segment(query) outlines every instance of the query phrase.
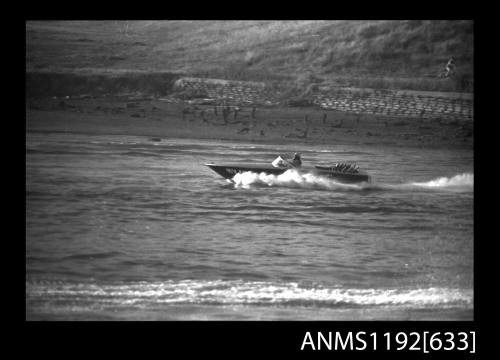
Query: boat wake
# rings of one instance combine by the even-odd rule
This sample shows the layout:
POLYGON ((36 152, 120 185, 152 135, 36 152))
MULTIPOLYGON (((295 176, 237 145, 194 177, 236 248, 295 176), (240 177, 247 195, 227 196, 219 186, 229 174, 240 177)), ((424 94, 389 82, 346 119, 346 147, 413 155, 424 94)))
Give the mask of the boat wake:
POLYGON ((260 186, 301 188, 316 189, 339 190, 346 190, 350 189, 357 190, 362 189, 365 183, 355 184, 346 184, 340 183, 328 178, 308 173, 299 173, 298 171, 291 169, 279 175, 275 175, 263 173, 246 172, 236 174, 232 179, 236 187, 248 188, 251 186, 260 186))
POLYGON ((344 184, 328 178, 308 173, 301 173, 293 169, 279 175, 273 175, 262 173, 246 172, 236 174, 232 180, 236 188, 249 188, 253 186, 298 188, 347 191, 372 190, 401 190, 424 189, 437 189, 468 192, 473 190, 474 180, 474 175, 470 173, 464 173, 449 177, 439 177, 426 182, 411 182, 399 184, 381 183, 374 182, 372 183, 364 182, 356 184, 344 184))
POLYGON ((463 173, 449 178, 445 177, 441 177, 427 182, 415 182, 411 185, 422 187, 431 188, 473 188, 474 184, 474 175, 469 173, 463 173))

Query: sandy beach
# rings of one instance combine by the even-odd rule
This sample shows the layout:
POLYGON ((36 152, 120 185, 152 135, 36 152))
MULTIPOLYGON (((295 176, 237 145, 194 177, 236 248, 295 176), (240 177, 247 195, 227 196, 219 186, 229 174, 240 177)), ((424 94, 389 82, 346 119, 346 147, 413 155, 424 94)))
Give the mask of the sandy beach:
POLYGON ((390 145, 407 147, 458 148, 473 149, 473 122, 464 120, 456 121, 434 119, 402 118, 350 114, 313 108, 271 107, 249 107, 240 106, 236 111, 233 105, 229 114, 224 121, 220 105, 216 107, 212 104, 194 104, 187 102, 172 102, 168 99, 132 99, 124 97, 102 98, 54 98, 28 99, 26 107, 26 130, 37 132, 67 132, 101 134, 115 134, 148 136, 157 141, 166 138, 184 138, 241 141, 265 143, 362 144, 390 145))

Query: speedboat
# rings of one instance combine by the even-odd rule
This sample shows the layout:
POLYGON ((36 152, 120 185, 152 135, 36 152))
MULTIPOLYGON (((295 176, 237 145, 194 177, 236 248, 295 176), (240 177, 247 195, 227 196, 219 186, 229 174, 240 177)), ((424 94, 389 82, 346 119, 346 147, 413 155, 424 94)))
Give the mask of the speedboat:
POLYGON ((353 183, 370 182, 371 178, 369 174, 364 171, 360 170, 356 164, 342 162, 331 165, 316 165, 313 167, 303 167, 280 156, 271 163, 210 163, 204 164, 215 172, 225 178, 231 180, 237 173, 251 172, 260 174, 273 175, 277 176, 282 174, 291 169, 295 169, 300 173, 311 173, 318 176, 323 176, 342 183, 353 183))

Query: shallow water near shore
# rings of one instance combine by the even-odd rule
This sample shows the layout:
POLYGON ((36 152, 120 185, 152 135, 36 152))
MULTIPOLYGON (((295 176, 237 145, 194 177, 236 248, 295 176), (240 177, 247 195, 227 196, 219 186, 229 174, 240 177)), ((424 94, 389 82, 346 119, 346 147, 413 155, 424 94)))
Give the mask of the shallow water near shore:
POLYGON ((365 145, 277 145, 189 139, 166 139, 151 141, 150 137, 27 132, 26 137, 26 314, 28 320, 406 320, 467 320, 473 318, 473 152, 469 150, 422 149, 365 145), (204 166, 207 162, 271 162, 277 155, 301 152, 304 163, 355 162, 373 177, 372 183, 346 185, 312 175, 289 171, 277 177, 250 173, 238 174, 232 184, 204 166))

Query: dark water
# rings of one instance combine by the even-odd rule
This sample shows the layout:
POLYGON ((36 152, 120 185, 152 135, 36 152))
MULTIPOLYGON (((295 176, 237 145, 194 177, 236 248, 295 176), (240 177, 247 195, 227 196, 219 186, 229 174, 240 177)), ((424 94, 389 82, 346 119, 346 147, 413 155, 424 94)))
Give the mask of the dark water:
POLYGON ((195 140, 166 140, 154 143, 147 137, 28 133, 26 147, 26 302, 28 319, 235 319, 323 320, 406 319, 472 319, 473 312, 473 151, 378 147, 370 145, 278 146, 195 140), (300 150, 304 163, 354 161, 373 176, 373 184, 342 185, 326 179, 289 172, 278 177, 253 174, 237 175, 235 186, 202 165, 210 161, 272 161, 277 155, 300 150))

